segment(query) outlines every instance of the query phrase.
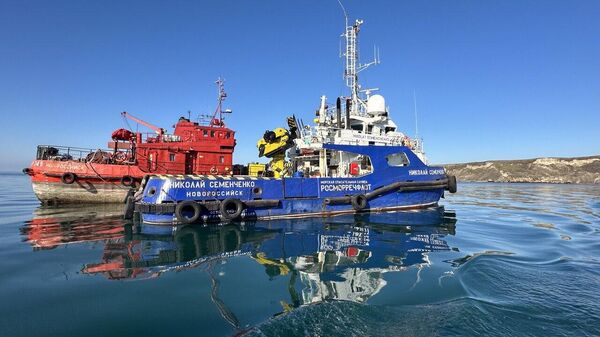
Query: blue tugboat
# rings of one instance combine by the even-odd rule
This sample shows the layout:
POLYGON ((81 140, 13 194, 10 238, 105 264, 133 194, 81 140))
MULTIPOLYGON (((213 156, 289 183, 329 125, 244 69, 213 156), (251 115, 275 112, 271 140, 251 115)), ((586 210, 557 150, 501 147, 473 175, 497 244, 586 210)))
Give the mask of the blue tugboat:
POLYGON ((434 207, 447 189, 451 193, 456 192, 456 178, 446 174, 443 167, 429 166, 420 139, 411 139, 398 130, 391 118, 383 96, 371 93, 379 89, 361 90, 357 73, 378 62, 377 55, 371 63, 362 64, 358 60, 357 38, 363 20, 357 20, 351 25, 346 21, 345 39, 346 43, 345 56, 346 65, 344 75, 351 95, 336 98, 335 106, 327 104, 327 97, 322 95, 313 126, 305 125, 294 116, 287 118, 288 128, 278 128, 266 132, 257 143, 259 157, 271 158, 269 166, 258 175, 230 175, 156 175, 146 177, 139 191, 127 198, 126 217, 132 217, 135 210, 146 223, 187 223, 262 219, 267 220, 335 215, 364 212, 377 212, 434 207))

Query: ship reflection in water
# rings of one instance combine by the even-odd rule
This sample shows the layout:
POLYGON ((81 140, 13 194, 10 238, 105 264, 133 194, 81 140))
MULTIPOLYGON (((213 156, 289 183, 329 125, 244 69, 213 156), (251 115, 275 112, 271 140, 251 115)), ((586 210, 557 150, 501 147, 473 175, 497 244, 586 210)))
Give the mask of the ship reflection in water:
POLYGON ((40 207, 34 211, 34 218, 26 223, 21 229, 21 233, 32 246, 36 250, 52 249, 62 245, 85 242, 102 241, 108 242, 112 239, 120 239, 124 238, 125 227, 122 218, 122 205, 101 204, 92 206, 80 205, 57 207, 40 207))
POLYGON ((98 260, 85 263, 81 270, 83 274, 101 275, 110 280, 136 280, 156 278, 169 272, 198 269, 209 273, 211 281, 211 299, 228 322, 239 329, 240 323, 219 297, 229 290, 218 286, 227 277, 233 278, 226 283, 243 282, 244 275, 220 271, 230 260, 238 258, 250 259, 255 266, 264 270, 263 282, 284 278, 289 299, 279 299, 280 311, 271 315, 284 313, 303 305, 332 300, 340 300, 364 303, 387 285, 384 274, 404 271, 410 268, 422 268, 430 264, 429 253, 450 250, 443 237, 455 234, 455 214, 444 211, 442 207, 412 212, 403 212, 357 216, 342 216, 324 219, 293 220, 205 226, 192 225, 175 227, 125 223, 121 218, 120 205, 116 209, 104 208, 38 209, 35 218, 22 227, 21 232, 35 249, 50 249, 67 244, 87 242, 103 243, 102 253, 98 260))

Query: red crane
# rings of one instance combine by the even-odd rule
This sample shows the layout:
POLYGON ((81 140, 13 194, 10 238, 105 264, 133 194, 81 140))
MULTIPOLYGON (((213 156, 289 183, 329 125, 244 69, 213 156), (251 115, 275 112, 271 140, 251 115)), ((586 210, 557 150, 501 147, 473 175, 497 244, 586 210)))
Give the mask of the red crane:
POLYGON ((120 114, 125 118, 128 118, 151 129, 157 133, 158 135, 162 135, 166 132, 165 131, 164 129, 153 125, 138 118, 137 118, 125 111, 120 114))

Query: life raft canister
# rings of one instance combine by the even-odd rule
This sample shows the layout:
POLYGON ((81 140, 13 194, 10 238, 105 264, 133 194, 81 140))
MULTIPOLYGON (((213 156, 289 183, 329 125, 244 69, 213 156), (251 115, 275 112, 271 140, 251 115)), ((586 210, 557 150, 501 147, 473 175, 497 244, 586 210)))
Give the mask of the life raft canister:
POLYGON ((194 201, 190 200, 186 200, 181 202, 176 205, 175 210, 175 215, 177 219, 180 223, 187 224, 197 222, 200 218, 202 211, 201 205, 194 201), (192 215, 187 217, 186 213, 191 211, 192 215))
POLYGON ((77 176, 73 173, 69 172, 65 172, 67 173, 62 174, 61 179, 62 183, 67 184, 71 184, 75 182, 77 178, 77 176))

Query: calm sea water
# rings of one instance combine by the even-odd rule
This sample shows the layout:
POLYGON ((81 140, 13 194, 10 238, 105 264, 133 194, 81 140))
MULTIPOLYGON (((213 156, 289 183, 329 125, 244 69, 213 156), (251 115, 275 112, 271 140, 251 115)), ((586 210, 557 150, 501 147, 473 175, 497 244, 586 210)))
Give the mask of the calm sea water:
POLYGON ((166 227, 126 224, 120 217, 121 207, 40 208, 25 175, 0 175, 0 336, 226 336, 237 335, 264 336, 425 336, 474 335, 555 336, 559 335, 600 336, 600 186, 527 184, 459 184, 459 193, 446 197, 441 208, 415 212, 311 220, 245 223, 241 225, 166 227))

